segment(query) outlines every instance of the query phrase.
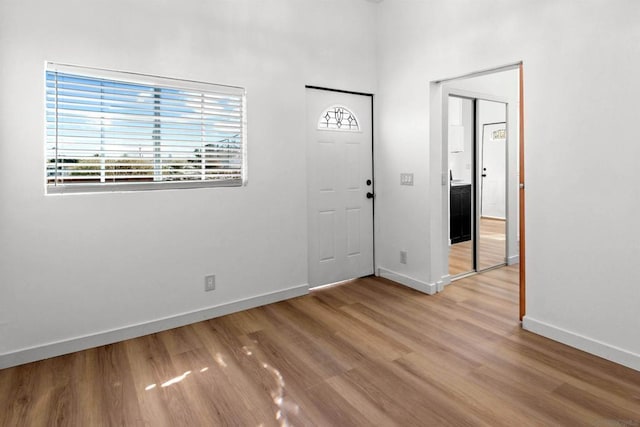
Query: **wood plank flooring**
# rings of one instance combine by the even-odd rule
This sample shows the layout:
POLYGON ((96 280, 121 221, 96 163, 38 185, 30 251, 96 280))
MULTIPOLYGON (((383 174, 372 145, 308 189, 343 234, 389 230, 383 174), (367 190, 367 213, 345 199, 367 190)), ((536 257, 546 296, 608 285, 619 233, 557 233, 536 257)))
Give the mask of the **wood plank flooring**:
MULTIPOLYGON (((504 220, 481 217, 480 239, 478 247, 478 269, 481 270, 505 263, 506 245, 506 223, 504 220)), ((473 241, 467 241, 451 245, 449 249, 449 273, 453 276, 460 274, 469 272, 473 270, 473 241)))
POLYGON ((544 425, 640 426, 640 373, 521 330, 518 319, 517 265, 459 280, 436 296, 427 296, 380 278, 365 278, 290 300, 152 335, 0 371, 0 426, 226 426, 285 426, 396 426, 467 425, 512 426, 544 425))
POLYGON ((449 275, 454 276, 473 271, 473 241, 471 240, 450 245, 449 250, 449 275))

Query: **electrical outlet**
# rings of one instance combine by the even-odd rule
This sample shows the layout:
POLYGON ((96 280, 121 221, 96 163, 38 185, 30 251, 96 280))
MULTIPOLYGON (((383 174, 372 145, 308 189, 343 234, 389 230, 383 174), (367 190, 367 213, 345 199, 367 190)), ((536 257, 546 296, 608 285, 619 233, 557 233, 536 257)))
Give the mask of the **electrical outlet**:
POLYGON ((407 264, 407 251, 400 251, 400 263, 403 264, 407 264))
POLYGON ((205 276, 205 291, 211 291, 215 290, 215 275, 209 275, 205 276))

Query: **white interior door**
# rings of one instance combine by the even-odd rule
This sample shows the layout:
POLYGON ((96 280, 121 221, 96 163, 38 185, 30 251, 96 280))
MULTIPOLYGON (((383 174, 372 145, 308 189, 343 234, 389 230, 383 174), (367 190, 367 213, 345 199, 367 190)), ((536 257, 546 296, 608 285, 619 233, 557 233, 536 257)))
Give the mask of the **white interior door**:
POLYGON ((506 108, 508 104, 480 99, 477 103, 478 126, 480 127, 481 145, 480 149, 481 157, 479 165, 481 186, 478 200, 480 204, 480 216, 476 218, 477 227, 476 264, 477 272, 504 264, 506 260, 507 218, 506 211, 507 155, 507 137, 506 108))
POLYGON ((309 286, 314 287, 373 274, 373 198, 368 198, 367 193, 373 194, 372 151, 371 97, 316 89, 307 89, 308 238, 309 286))
POLYGON ((506 103, 483 100, 478 100, 479 132, 481 138, 481 159, 480 163, 481 183, 480 213, 482 217, 501 219, 506 219, 506 190, 507 172, 506 168, 507 158, 507 144, 506 103))

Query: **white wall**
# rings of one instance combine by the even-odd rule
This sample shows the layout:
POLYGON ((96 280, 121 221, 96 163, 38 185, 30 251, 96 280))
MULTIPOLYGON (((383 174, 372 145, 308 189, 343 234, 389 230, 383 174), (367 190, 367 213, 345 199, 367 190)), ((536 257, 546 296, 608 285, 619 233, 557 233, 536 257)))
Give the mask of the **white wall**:
MULTIPOLYGON (((147 322, 302 286, 307 282, 305 126, 305 83, 372 93, 376 89, 374 31, 376 5, 357 0, 271 0, 216 0, 156 1, 5 0, 0 3, 0 357, 25 349, 147 322), (44 196, 44 64, 46 60, 242 86, 247 89, 249 184, 243 188, 233 188, 55 196, 44 196), (204 274, 217 274, 217 290, 204 294, 204 274)), ((31 354, 8 362, 18 363, 31 354)))
POLYGON ((438 163, 432 158, 442 153, 429 142, 430 98, 438 99, 439 93, 430 91, 429 82, 523 60, 524 65, 526 170, 527 194, 527 315, 524 327, 640 369, 640 317, 636 314, 640 295, 635 264, 640 250, 640 232, 635 225, 640 202, 634 172, 640 153, 640 147, 632 125, 637 113, 636 100, 640 95, 637 73, 640 61, 640 3, 630 0, 599 1, 543 0, 537 1, 449 0, 396 0, 379 4, 378 69, 377 205, 378 241, 377 255, 379 266, 427 284, 440 280, 438 269, 444 268, 440 247, 432 242, 441 238, 437 227, 439 210, 429 202, 440 199, 438 163), (396 179, 400 171, 415 172, 415 186, 400 189, 396 179), (399 264, 398 249, 409 247, 408 265, 399 264))
POLYGON ((439 268, 430 268, 439 250, 438 209, 429 200, 440 200, 432 170, 439 148, 429 145, 429 101, 440 94, 430 91, 429 81, 523 60, 525 69, 525 112, 528 254, 526 327, 640 369, 637 306, 640 296, 635 265, 640 249, 640 234, 634 225, 640 201, 634 178, 640 147, 633 129, 640 90, 636 76, 640 60, 640 3, 634 1, 508 0, 389 0, 376 5, 357 0, 280 0, 94 1, 3 0, 0 11, 0 357, 30 347, 119 328, 304 285, 307 279, 304 117, 305 83, 376 93, 376 254, 378 265, 417 285, 429 285, 441 279, 439 268), (245 86, 248 92, 249 142, 249 184, 246 188, 44 197, 43 161, 43 65, 48 60, 245 86), (201 278, 210 272, 218 275, 218 290, 205 295, 201 278), (414 186, 399 186, 400 172, 414 172, 414 186), (399 249, 408 250, 408 264, 399 264, 399 249))

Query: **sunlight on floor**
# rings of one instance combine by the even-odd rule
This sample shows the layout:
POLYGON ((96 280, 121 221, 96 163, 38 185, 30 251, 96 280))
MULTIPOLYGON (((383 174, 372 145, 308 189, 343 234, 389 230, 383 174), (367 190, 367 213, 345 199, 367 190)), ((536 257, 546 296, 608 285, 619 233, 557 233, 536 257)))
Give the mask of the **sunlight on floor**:
POLYGON ((191 374, 191 371, 186 371, 186 372, 179 376, 173 378, 161 384, 161 387, 167 387, 179 382, 183 381, 187 376, 191 374))
MULTIPOLYGON (((255 355, 253 350, 247 346, 243 346, 242 351, 248 357, 258 359, 260 366, 268 372, 275 382, 275 386, 271 389, 270 394, 274 405, 276 406, 275 417, 281 427, 288 427, 292 425, 289 419, 290 415, 299 415, 300 411, 300 407, 296 404, 288 400, 285 394, 285 381, 280 371, 267 363, 262 361, 255 355)), ((165 388, 184 381, 188 376, 192 375, 192 371, 189 370, 160 384, 160 388, 165 388)), ((214 357, 214 359, 220 368, 227 368, 228 366, 222 354, 218 352, 214 357)), ((157 388, 157 383, 147 385, 144 391, 150 391, 157 388)), ((199 370, 200 373, 206 373, 210 368, 204 367, 199 370)))

